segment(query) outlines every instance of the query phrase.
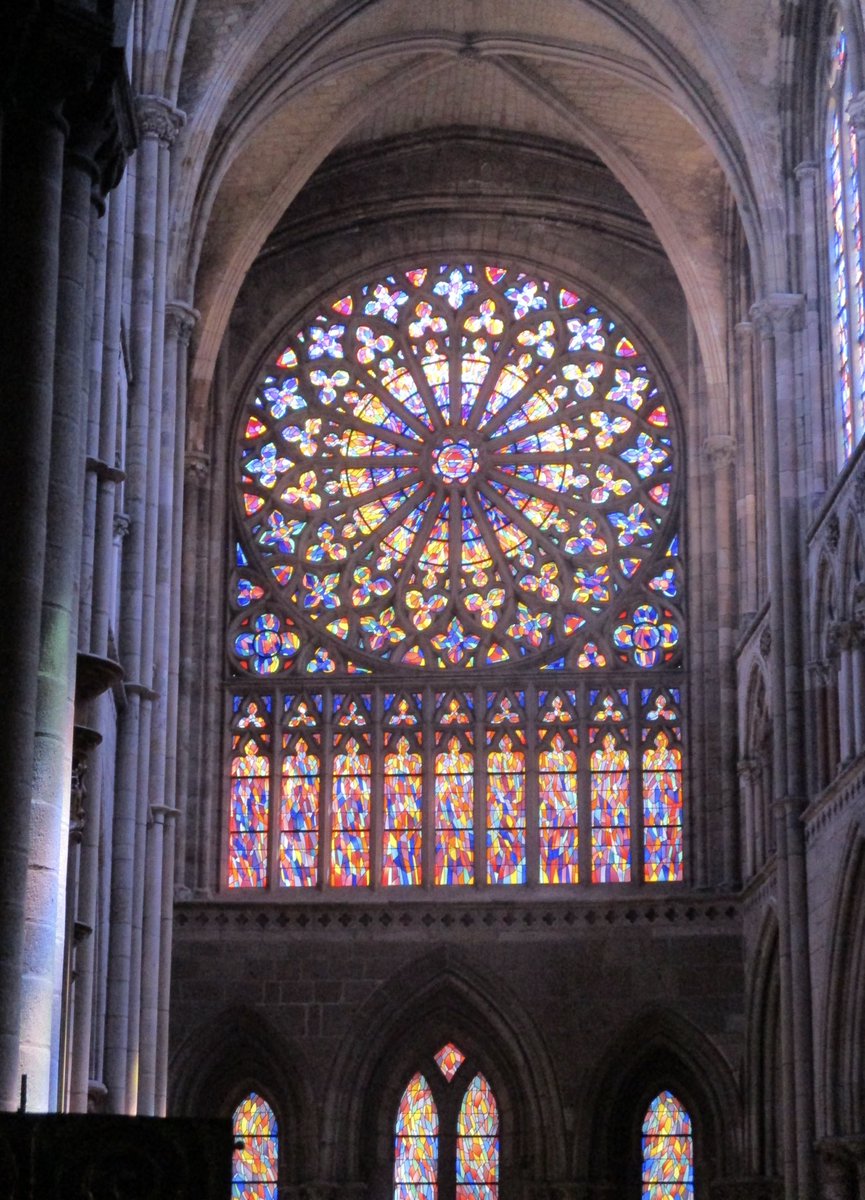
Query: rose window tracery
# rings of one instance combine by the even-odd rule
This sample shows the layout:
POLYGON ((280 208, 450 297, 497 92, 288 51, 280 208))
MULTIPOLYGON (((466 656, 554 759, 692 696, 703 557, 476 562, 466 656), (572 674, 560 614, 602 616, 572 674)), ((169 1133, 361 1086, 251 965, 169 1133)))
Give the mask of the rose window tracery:
POLYGON ((237 668, 255 673, 365 673, 377 667, 463 669, 522 663, 583 670, 623 663, 642 668, 675 662, 679 652, 678 545, 672 525, 675 458, 670 409, 646 357, 612 320, 569 288, 514 268, 462 264, 414 268, 359 287, 329 304, 294 334, 245 411, 240 442, 240 532, 231 652, 237 668))

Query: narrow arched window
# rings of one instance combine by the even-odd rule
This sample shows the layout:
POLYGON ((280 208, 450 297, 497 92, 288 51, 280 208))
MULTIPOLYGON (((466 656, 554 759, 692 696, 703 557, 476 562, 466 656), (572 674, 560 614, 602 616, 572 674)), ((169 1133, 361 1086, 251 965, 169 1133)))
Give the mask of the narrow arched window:
POLYGON ((495 1096, 483 1075, 479 1073, 472 1080, 463 1098, 458 1119, 456 1189, 457 1200, 495 1200, 498 1194, 499 1168, 499 1121, 495 1096))
POLYGON ((830 222, 829 246, 836 416, 841 462, 846 461, 865 431, 865 287, 863 281, 862 221, 857 139, 848 114, 854 92, 845 29, 839 25, 832 39, 829 65, 826 146, 827 185, 830 222))
POLYGON ((694 1200, 693 1141, 691 1119, 684 1107, 670 1091, 664 1090, 649 1105, 642 1124, 642 1195, 645 1200, 694 1200))
POLYGON ((500 1174, 499 1112, 495 1095, 485 1076, 475 1068, 455 1043, 447 1042, 428 1062, 425 1075, 421 1069, 411 1078, 400 1099, 394 1129, 394 1200, 497 1200, 500 1174))
POLYGON ((296 323, 244 402, 237 427, 227 641, 232 710, 226 879, 231 887, 345 895, 343 889, 404 888, 426 891, 668 883, 683 879, 681 692, 683 657, 680 470, 676 412, 659 366, 637 336, 569 285, 515 265, 463 261, 407 265, 323 301, 296 323), (263 724, 247 730, 239 725, 253 705, 263 724), (656 699, 676 715, 657 725, 656 699))
POLYGON ((267 1101, 252 1091, 236 1108, 233 1115, 233 1132, 235 1143, 232 1176, 232 1200, 278 1200, 278 1128, 274 1113, 267 1101))
POLYGON ((417 1073, 408 1084, 400 1100, 395 1127, 394 1200, 436 1200, 438 1185, 438 1144, 439 1124, 437 1108, 427 1080, 421 1073, 417 1073))

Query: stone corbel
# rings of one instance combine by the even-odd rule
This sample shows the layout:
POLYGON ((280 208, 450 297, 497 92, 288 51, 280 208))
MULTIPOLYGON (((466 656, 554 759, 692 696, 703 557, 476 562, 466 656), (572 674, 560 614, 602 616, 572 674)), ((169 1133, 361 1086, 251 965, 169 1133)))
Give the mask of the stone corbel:
POLYGON ((736 440, 733 436, 723 433, 708 435, 704 442, 704 451, 714 470, 719 471, 726 469, 734 462, 737 448, 736 440))

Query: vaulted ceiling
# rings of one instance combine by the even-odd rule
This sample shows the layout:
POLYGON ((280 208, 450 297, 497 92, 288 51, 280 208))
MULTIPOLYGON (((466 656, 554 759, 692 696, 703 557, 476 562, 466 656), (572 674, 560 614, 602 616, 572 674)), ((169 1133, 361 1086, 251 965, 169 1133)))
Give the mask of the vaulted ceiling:
MULTIPOLYGON (((561 255, 561 221, 570 201, 577 225, 662 255, 684 296, 698 339, 710 392, 725 385, 725 268, 731 224, 741 223, 761 288, 781 291, 786 285, 783 263, 782 145, 778 115, 784 52, 781 3, 697 0, 441 0, 340 0, 312 5, 305 0, 188 0, 177 7, 166 47, 164 88, 188 117, 173 158, 175 210, 172 256, 176 292, 202 311, 193 378, 205 386, 235 304, 256 262, 319 231, 365 227, 375 217, 372 201, 402 223, 403 244, 410 246, 408 210, 415 212, 418 245, 436 194, 452 221, 475 206, 493 229, 496 207, 517 226, 534 216, 534 232, 522 238, 548 260, 561 255), (419 183, 428 188, 425 225, 419 183)), ((358 259, 368 244, 358 233, 358 259)))

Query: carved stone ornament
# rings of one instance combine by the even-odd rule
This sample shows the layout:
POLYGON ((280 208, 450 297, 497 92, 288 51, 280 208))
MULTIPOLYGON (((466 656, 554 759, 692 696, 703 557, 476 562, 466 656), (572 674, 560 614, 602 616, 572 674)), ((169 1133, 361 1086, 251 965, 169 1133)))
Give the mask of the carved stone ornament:
POLYGON ((122 513, 117 513, 114 518, 113 529, 114 537, 122 541, 129 534, 131 526, 131 519, 128 514, 122 513))
POLYGON ((837 513, 832 513, 827 520, 825 528, 825 541, 828 549, 833 553, 837 550, 840 540, 840 522, 837 513))
POLYGON ((138 95, 135 101, 135 110, 138 128, 142 137, 151 135, 170 146, 175 140, 186 120, 185 113, 175 108, 168 100, 152 95, 138 95))
POLYGON ((772 640, 771 628, 766 624, 762 630, 760 635, 759 644, 760 652, 764 659, 768 659, 771 652, 772 640))
POLYGON ((710 435, 705 439, 704 448, 706 454, 715 470, 720 470, 730 465, 734 460, 737 447, 735 438, 728 434, 719 433, 710 435))

